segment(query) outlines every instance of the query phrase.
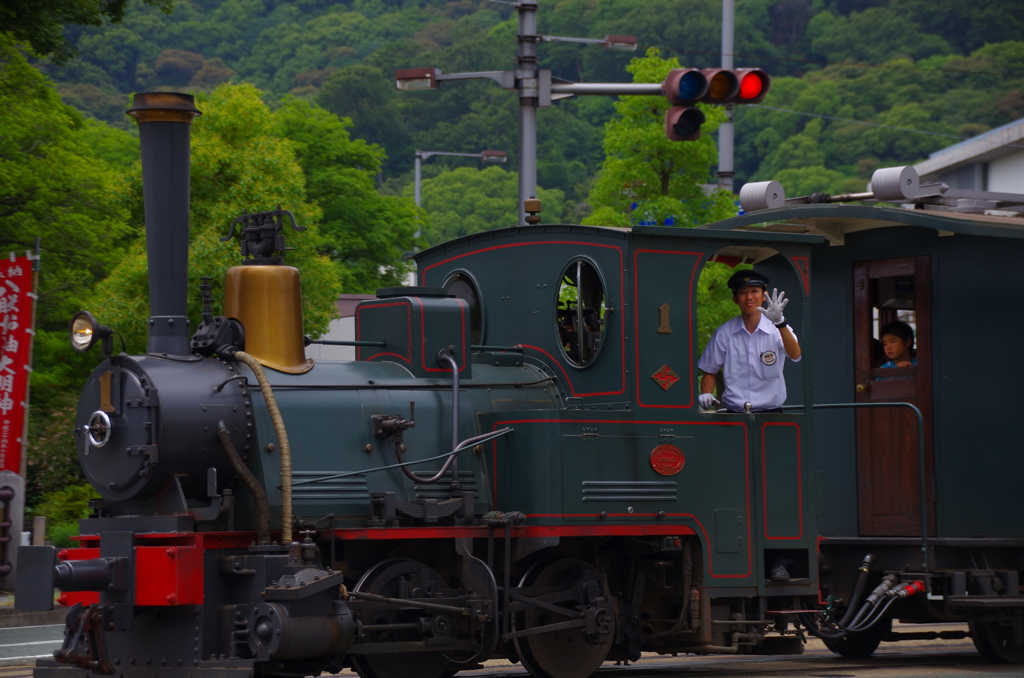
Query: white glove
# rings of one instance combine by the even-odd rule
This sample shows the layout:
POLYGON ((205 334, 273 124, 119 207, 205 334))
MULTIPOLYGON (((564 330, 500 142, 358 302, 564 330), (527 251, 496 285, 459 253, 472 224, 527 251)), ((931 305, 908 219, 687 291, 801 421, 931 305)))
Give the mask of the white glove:
POLYGON ((699 405, 701 410, 712 410, 716 407, 721 404, 713 395, 712 393, 701 393, 699 397, 699 405))
POLYGON ((776 326, 785 322, 785 318, 783 314, 783 310, 789 302, 789 299, 785 299, 785 292, 779 292, 774 288, 772 293, 767 300, 768 306, 757 308, 760 312, 776 326))

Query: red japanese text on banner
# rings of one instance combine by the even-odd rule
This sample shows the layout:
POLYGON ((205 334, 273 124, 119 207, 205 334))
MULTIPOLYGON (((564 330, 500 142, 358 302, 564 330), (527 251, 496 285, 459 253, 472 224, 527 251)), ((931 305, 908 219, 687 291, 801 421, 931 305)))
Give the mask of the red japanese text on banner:
POLYGON ((34 333, 32 326, 35 295, 33 287, 33 263, 29 257, 13 257, 0 260, 0 469, 20 473, 24 442, 24 424, 27 408, 26 398, 31 369, 30 365, 32 341, 34 333))

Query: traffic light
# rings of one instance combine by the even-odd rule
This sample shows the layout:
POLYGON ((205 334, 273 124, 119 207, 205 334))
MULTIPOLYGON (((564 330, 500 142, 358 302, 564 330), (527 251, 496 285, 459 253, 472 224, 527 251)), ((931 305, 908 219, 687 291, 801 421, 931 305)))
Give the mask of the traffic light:
POLYGON ((732 103, 739 104, 754 104, 762 102, 770 89, 770 78, 764 71, 758 68, 745 68, 735 70, 739 80, 739 90, 732 103))
POLYGON ((673 69, 662 83, 662 90, 672 106, 665 115, 665 135, 671 140, 695 140, 700 138, 700 128, 705 120, 704 114, 693 106, 698 102, 717 105, 730 104, 754 104, 762 102, 770 87, 770 78, 763 70, 756 68, 747 68, 731 70, 718 68, 705 69, 673 69))
POLYGON ((700 127, 706 121, 703 112, 692 106, 708 93, 708 81, 703 72, 696 69, 673 69, 662 84, 662 89, 672 106, 665 114, 665 133, 669 140, 695 140, 700 138, 700 127))
POLYGON ((672 107, 665 115, 665 129, 667 138, 676 141, 687 141, 700 139, 701 127, 707 118, 700 109, 692 107, 672 107))
POLYGON ((698 100, 704 103, 720 105, 725 104, 734 104, 739 105, 760 103, 766 96, 770 87, 770 77, 760 68, 746 68, 731 70, 713 68, 705 69, 701 72, 708 84, 707 92, 698 100))
POLYGON ((708 91, 701 101, 711 104, 724 104, 732 101, 738 93, 740 88, 739 79, 734 71, 718 68, 704 69, 703 73, 708 82, 708 91))

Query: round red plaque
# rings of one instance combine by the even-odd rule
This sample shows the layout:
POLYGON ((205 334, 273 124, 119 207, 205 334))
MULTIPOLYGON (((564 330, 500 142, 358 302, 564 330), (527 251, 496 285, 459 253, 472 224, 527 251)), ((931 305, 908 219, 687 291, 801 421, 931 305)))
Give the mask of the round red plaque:
POLYGON ((650 461, 653 468, 659 474, 668 476, 677 474, 683 467, 685 463, 685 457, 682 451, 678 447, 668 444, 661 444, 654 448, 650 456, 650 461))

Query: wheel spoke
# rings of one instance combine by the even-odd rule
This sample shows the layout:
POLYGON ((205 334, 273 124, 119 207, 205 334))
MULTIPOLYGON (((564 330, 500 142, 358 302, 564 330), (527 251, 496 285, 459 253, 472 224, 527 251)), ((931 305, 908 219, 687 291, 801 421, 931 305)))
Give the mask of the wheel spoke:
MULTIPOLYGON (((393 559, 381 562, 364 574, 353 590, 360 593, 367 593, 388 598, 401 598, 403 589, 411 589, 412 597, 426 597, 430 590, 447 590, 445 582, 434 570, 423 564, 407 559, 393 559)), ((398 652, 383 654, 352 655, 352 665, 361 678, 439 678, 449 670, 450 662, 443 652, 425 652, 405 653, 398 652)), ((376 642, 395 642, 420 640, 419 617, 428 611, 388 606, 375 610, 372 617, 361 620, 365 625, 391 627, 368 633, 376 642)))
POLYGON ((599 668, 610 651, 614 636, 614 614, 610 613, 610 595, 595 568, 581 559, 564 558, 540 562, 528 570, 520 583, 520 591, 529 591, 531 587, 545 593, 537 598, 517 595, 518 607, 523 606, 513 617, 512 639, 524 667, 536 678, 587 678, 599 668), (562 622, 563 617, 576 618, 562 622))

